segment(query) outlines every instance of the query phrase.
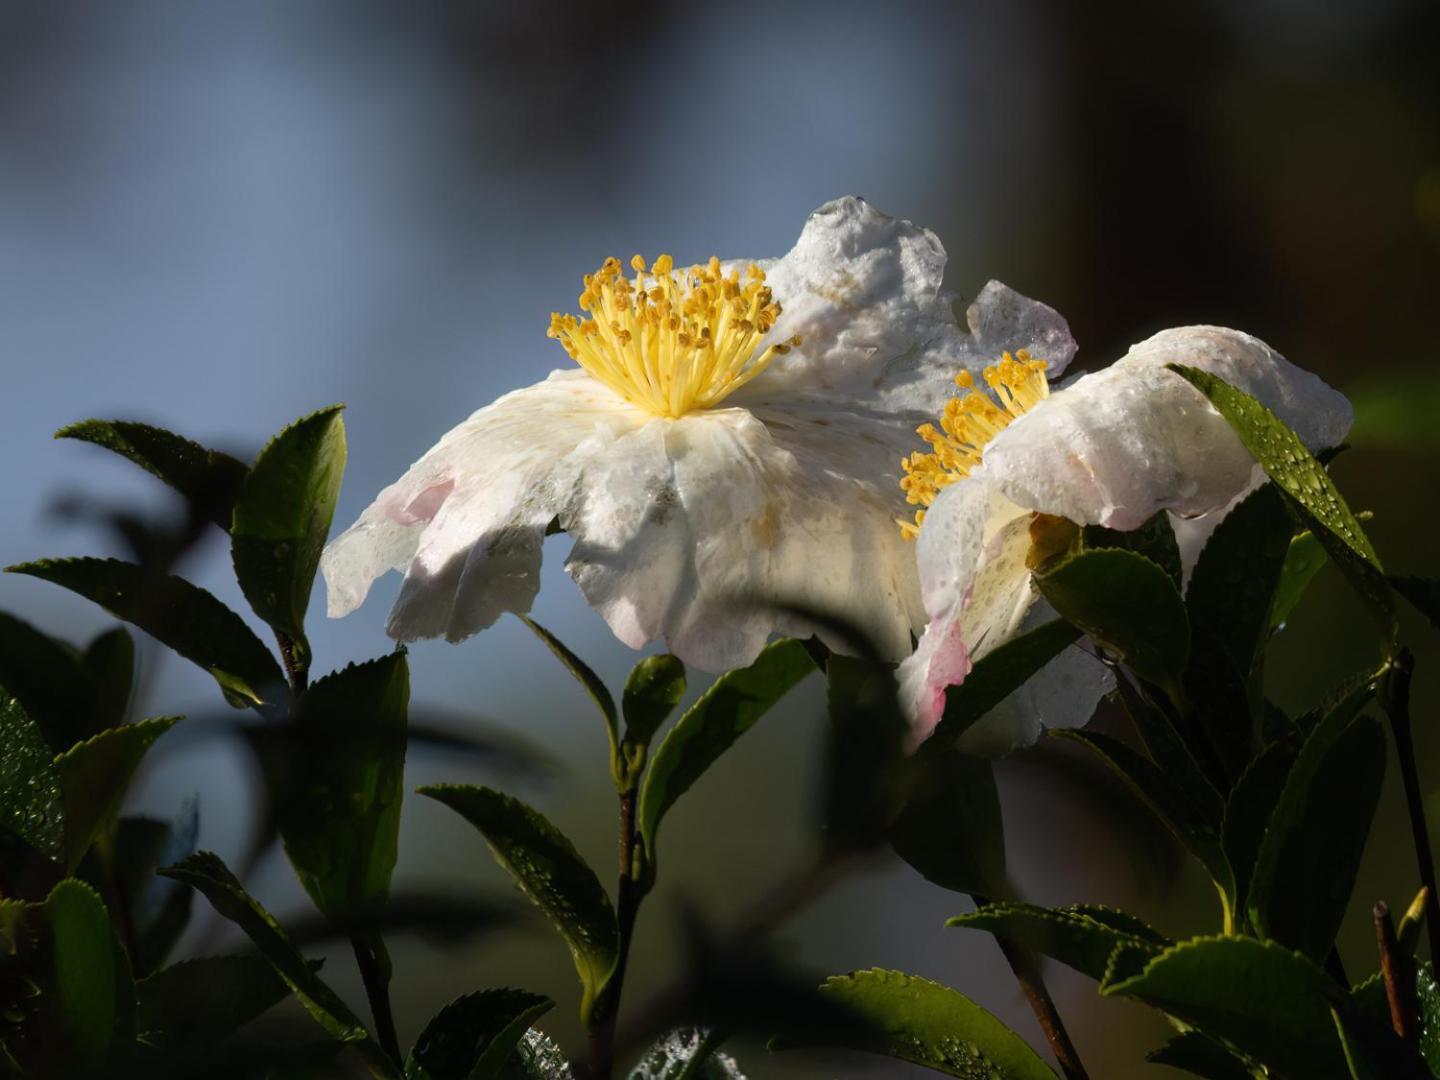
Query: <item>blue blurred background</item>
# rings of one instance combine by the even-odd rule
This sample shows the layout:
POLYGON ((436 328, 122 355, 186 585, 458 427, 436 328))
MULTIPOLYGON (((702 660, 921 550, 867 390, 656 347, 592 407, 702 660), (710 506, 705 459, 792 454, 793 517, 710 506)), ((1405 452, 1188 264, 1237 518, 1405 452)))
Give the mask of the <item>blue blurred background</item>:
MULTIPOLYGON (((1377 515, 1372 532, 1394 570, 1434 573, 1440 278, 1440 6, 1421 0, 1134 3, 663 3, 144 2, 109 4, 0 0, 0 476, 0 561, 117 551, 112 534, 74 513, 74 496, 174 512, 159 484, 90 446, 48 440, 58 426, 89 415, 151 420, 248 458, 271 432, 320 405, 345 401, 351 452, 337 526, 472 409, 567 362, 543 329, 604 255, 670 251, 682 260, 783 254, 815 205, 848 192, 935 229, 950 252, 948 287, 966 299, 995 276, 1065 312, 1092 368, 1160 327, 1202 320, 1244 327, 1355 396, 1362 412, 1352 450, 1336 467, 1342 488, 1377 515)), ((630 994, 638 1001, 665 981, 684 903, 723 922, 809 850, 822 723, 814 685, 745 739, 677 810, 662 888, 646 910, 630 994)), ((563 769, 544 784, 415 753, 407 779, 497 781, 540 803, 598 867, 611 865, 614 833, 602 730, 581 694, 515 619, 460 646, 426 643, 411 651, 416 701, 491 721, 552 753, 563 769)), ((1173 934, 1213 925, 1212 895, 1166 840, 1135 826, 1136 808, 1067 756, 1041 749, 1001 766, 1013 872, 1033 900, 1130 905, 1173 934)), ((786 953, 822 972, 878 965, 922 973, 968 992, 1038 1043, 1039 1033, 991 941, 941 927, 965 902, 884 861, 827 895, 784 932, 786 953)), ((523 936, 452 949, 397 942, 397 1007, 403 1040, 450 997, 486 985, 521 984, 562 1001, 545 1026, 575 1046, 573 974, 563 948, 538 925, 523 936)), ((156 756, 137 805, 166 816, 199 793, 202 844, 232 859, 245 845, 252 778, 238 753, 207 742, 156 756)), ((1367 632, 1343 586, 1327 573, 1277 649, 1278 698, 1298 704, 1368 659, 1367 632)), ((1092 983, 1059 969, 1050 978, 1093 1076, 1171 1076, 1138 1060, 1163 1039, 1163 1025, 1137 1006, 1098 999, 1092 983)), ((405 809, 398 882, 498 891, 508 887, 474 833, 449 811, 416 798, 405 809)), ((1397 782, 1388 788, 1342 950, 1360 972, 1373 966, 1361 910, 1381 896, 1403 905, 1415 885, 1397 782)), ((564 537, 551 539, 537 616, 616 684, 633 661, 563 576, 564 537)), ((75 641, 107 625, 98 610, 41 582, 0 578, 0 606, 75 641)), ((313 626, 317 672, 381 653, 393 575, 353 617, 313 626)), ((217 697, 205 674, 147 651, 147 712, 215 714, 217 697)), ((890 1063, 770 1054, 742 1043, 741 1059, 753 1076, 898 1075, 890 1063)), ((1421 651, 1421 773, 1438 786, 1434 636, 1410 622, 1421 651)), ((218 536, 187 556, 180 570, 241 609, 218 536)), ((305 906, 283 858, 272 858, 249 883, 278 912, 305 906)), ((326 973, 353 1001, 363 1002, 348 956, 336 954, 326 973)), ((189 948, 221 947, 214 924, 199 918, 189 948)))

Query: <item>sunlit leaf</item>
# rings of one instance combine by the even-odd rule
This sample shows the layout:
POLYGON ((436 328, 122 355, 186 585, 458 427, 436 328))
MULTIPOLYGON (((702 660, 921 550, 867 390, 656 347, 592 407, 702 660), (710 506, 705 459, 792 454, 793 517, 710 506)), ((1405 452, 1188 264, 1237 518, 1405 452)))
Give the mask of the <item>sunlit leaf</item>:
POLYGON ((643 765, 649 745, 655 734, 679 703, 685 692, 686 676, 684 664, 676 657, 668 653, 644 658, 631 670, 626 682, 622 699, 625 730, 621 744, 624 761, 615 778, 622 788, 628 786, 632 778, 643 765))

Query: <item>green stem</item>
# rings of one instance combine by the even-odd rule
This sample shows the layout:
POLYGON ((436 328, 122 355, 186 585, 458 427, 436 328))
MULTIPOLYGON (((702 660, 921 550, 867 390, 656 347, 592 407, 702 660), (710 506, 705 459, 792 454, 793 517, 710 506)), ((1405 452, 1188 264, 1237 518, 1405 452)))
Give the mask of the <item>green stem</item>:
POLYGON ((354 932, 350 938, 370 1006, 380 1046, 396 1067, 404 1067, 389 994, 390 968, 388 955, 377 931, 372 936, 354 932))
POLYGON ((588 1040, 587 1064, 592 1080, 610 1080, 614 1070, 615 1054, 615 1033, 620 1003, 636 921, 645 890, 636 876, 635 856, 636 850, 635 815, 638 789, 633 784, 619 794, 620 809, 619 870, 617 902, 618 954, 614 969, 603 989, 592 1016, 588 1040))
POLYGON ((1426 917, 1432 964, 1436 971, 1440 971, 1440 898, 1437 894, 1436 873, 1415 758, 1410 710, 1410 693, 1414 664, 1413 654, 1407 649, 1402 649, 1389 666, 1382 683, 1381 701, 1390 723, 1401 771, 1421 884, 1427 888, 1426 917))

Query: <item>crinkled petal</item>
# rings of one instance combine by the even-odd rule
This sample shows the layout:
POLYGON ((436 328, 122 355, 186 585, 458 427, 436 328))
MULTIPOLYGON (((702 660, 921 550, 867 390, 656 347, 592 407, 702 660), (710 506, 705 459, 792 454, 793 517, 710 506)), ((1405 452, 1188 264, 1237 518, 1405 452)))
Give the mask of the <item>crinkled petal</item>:
POLYGON ((1234 330, 1202 326, 1167 330, 1133 347, 1126 356, 1106 370, 1080 378, 1008 426, 984 450, 985 467, 1005 494, 1019 505, 1081 522, 1131 530, 1163 508, 1185 518, 1220 509, 1254 482, 1256 463, 1226 422, 1191 385, 1164 367, 1173 361, 1204 369, 1257 397, 1314 449, 1340 442, 1354 417, 1347 400, 1317 377, 1294 366, 1255 337, 1234 330))

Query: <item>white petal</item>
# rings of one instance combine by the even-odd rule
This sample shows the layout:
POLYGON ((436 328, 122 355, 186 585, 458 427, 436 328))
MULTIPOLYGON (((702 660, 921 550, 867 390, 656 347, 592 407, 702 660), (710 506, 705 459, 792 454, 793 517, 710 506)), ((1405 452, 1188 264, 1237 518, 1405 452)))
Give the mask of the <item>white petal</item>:
POLYGON ((1010 425, 984 449, 986 468, 1007 496, 1018 504, 1082 523, 1133 529, 1162 508, 1189 518, 1223 507, 1253 482, 1256 464, 1227 423, 1192 386, 1163 366, 1174 361, 1207 370, 1257 397, 1314 448, 1336 444, 1348 429, 1353 415, 1344 397, 1249 335, 1216 327, 1189 327, 1165 331, 1140 344, 1106 370, 1080 378, 1010 425))

